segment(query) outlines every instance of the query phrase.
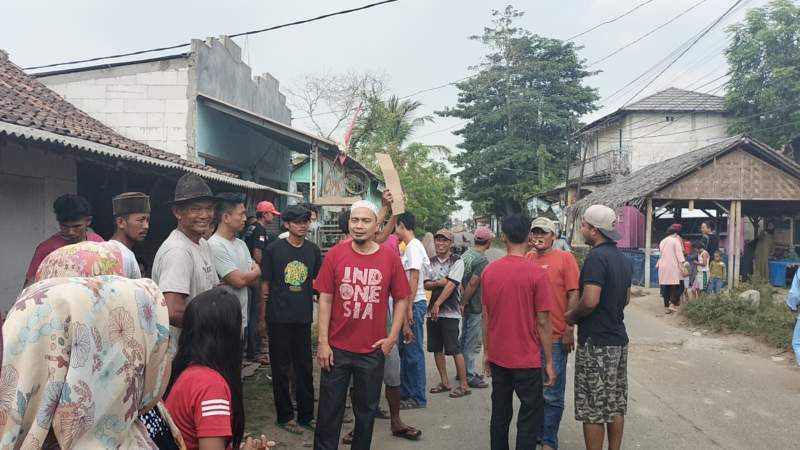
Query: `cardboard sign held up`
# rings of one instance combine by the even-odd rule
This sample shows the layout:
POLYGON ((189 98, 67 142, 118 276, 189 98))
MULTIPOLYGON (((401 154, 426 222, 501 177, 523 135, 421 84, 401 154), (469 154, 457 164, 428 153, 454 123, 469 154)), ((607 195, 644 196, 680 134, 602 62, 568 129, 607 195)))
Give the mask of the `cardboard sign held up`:
POLYGON ((392 208, 392 215, 398 215, 405 212, 404 200, 404 196, 398 173, 389 154, 376 153, 375 156, 383 175, 387 187, 391 192, 393 197, 392 208))

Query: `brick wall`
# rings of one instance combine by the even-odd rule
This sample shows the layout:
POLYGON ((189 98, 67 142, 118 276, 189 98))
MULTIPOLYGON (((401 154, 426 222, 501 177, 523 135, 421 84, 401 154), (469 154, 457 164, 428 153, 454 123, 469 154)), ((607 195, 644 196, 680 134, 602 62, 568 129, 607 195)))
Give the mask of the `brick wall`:
POLYGON ((189 68, 184 64, 172 64, 168 61, 162 61, 151 68, 146 64, 136 66, 141 72, 131 73, 130 67, 103 69, 102 73, 91 71, 93 79, 80 72, 39 78, 50 88, 62 95, 65 99, 126 137, 187 158, 187 116, 188 104, 187 93, 189 68))

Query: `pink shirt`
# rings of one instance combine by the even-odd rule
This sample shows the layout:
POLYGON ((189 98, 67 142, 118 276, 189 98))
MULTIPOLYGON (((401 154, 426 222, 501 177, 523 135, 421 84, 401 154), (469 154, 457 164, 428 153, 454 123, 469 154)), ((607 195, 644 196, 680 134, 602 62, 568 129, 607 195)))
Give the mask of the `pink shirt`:
POLYGON ((681 268, 685 261, 682 239, 677 234, 673 234, 664 238, 659 244, 660 256, 656 266, 658 270, 659 280, 659 285, 676 285, 682 283, 683 278, 681 268))

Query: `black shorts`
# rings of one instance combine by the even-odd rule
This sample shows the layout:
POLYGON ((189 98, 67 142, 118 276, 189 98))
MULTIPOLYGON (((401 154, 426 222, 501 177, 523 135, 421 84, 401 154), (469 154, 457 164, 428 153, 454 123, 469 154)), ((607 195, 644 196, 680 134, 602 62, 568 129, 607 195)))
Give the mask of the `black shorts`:
POLYGON ((437 353, 444 353, 449 356, 461 354, 459 339, 459 324, 460 320, 455 318, 446 318, 440 317, 435 321, 428 318, 426 322, 427 334, 427 348, 428 352, 437 353))

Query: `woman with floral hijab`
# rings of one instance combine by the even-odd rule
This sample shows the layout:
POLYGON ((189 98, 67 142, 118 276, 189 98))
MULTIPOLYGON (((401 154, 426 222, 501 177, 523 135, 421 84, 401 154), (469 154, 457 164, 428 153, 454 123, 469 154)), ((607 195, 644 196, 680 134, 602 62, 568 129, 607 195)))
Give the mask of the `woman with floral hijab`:
MULTIPOLYGON (((36 275, 37 283, 28 287, 19 297, 3 328, 5 339, 0 387, 0 448, 30 449, 45 448, 115 448, 158 449, 137 417, 158 403, 169 379, 170 360, 167 356, 168 334, 168 317, 165 302, 156 285, 151 280, 129 280, 113 275, 122 273, 121 254, 115 246, 104 243, 86 242, 60 248, 44 260, 36 275)), ((173 448, 184 449, 180 435, 164 411, 172 436, 173 448)))

